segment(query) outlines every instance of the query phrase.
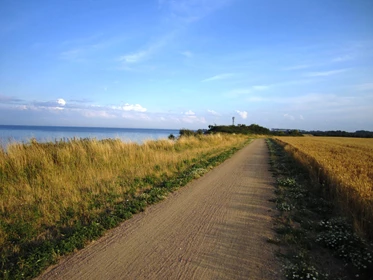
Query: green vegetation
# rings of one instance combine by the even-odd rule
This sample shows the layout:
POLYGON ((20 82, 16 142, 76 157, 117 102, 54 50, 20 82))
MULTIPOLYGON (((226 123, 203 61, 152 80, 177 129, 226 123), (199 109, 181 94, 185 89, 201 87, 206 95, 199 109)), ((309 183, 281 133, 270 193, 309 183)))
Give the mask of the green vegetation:
POLYGON ((85 139, 80 140, 76 139, 51 143, 38 143, 34 141, 28 144, 14 144, 9 146, 7 150, 0 150, 0 279, 23 279, 37 276, 41 271, 58 260, 60 256, 81 248, 91 241, 101 236, 105 230, 115 227, 122 221, 143 210, 148 205, 160 201, 171 192, 200 176, 229 157, 236 151, 248 143, 248 137, 216 134, 200 137, 182 137, 175 141, 168 140, 150 141, 141 145, 109 139, 100 141, 85 139))
POLYGON ((221 126, 214 125, 214 126, 210 125, 207 133, 214 133, 221 132, 225 133, 246 134, 256 134, 267 135, 271 134, 270 130, 267 128, 260 126, 256 124, 252 124, 248 126, 247 126, 243 124, 239 124, 236 126, 232 125, 228 126, 221 125, 221 126))
POLYGON ((187 129, 182 129, 179 131, 180 137, 197 136, 202 136, 204 133, 202 129, 200 129, 196 131, 191 130, 187 129))
POLYGON ((209 125, 209 130, 205 132, 208 134, 219 133, 229 133, 249 135, 263 135, 284 136, 303 136, 303 135, 299 130, 291 129, 283 131, 270 131, 269 129, 256 124, 252 124, 248 126, 244 124, 238 124, 237 126, 233 125, 226 126, 224 125, 209 125))
POLYGON ((314 136, 319 136, 338 137, 346 137, 365 138, 373 138, 373 132, 371 131, 361 130, 353 132, 349 132, 338 130, 336 131, 311 131, 307 132, 307 134, 311 134, 314 136))
POLYGON ((277 179, 274 202, 279 212, 276 222, 277 239, 267 241, 280 245, 280 250, 278 254, 282 257, 284 270, 287 279, 370 279, 373 274, 373 245, 368 242, 354 232, 351 221, 340 214, 325 191, 325 187, 310 179, 308 170, 304 169, 300 163, 296 161, 274 140, 267 140, 271 156, 270 162, 272 170, 277 179))

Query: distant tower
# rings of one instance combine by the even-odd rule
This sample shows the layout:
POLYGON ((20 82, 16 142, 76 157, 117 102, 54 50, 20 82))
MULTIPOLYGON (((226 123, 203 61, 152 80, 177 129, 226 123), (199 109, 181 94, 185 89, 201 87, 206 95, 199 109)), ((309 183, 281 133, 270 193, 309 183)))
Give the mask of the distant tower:
POLYGON ((234 123, 235 117, 232 117, 232 124, 234 127, 234 123))

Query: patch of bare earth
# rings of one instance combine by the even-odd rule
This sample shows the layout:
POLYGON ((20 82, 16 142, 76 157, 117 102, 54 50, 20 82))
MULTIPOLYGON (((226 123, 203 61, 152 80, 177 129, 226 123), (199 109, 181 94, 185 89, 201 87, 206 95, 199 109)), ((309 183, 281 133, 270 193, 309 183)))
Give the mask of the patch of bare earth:
POLYGON ((63 259, 59 264, 48 269, 39 279, 278 279, 282 278, 278 261, 275 257, 276 246, 266 241, 275 237, 272 228, 272 217, 275 213, 274 204, 267 201, 273 197, 273 179, 269 171, 267 147, 263 139, 257 139, 234 155, 234 156, 199 179, 194 181, 171 195, 164 201, 147 208, 145 212, 138 214, 115 229, 108 232, 105 236, 73 255, 63 259))

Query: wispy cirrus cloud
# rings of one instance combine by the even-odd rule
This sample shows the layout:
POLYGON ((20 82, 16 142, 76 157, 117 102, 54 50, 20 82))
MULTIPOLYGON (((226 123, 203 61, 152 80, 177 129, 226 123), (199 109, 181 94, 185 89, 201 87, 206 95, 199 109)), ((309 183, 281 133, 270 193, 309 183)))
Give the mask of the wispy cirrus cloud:
POLYGON ((107 55, 107 51, 110 47, 114 46, 118 46, 122 44, 127 39, 123 36, 117 36, 107 37, 102 33, 98 33, 90 36, 78 38, 69 39, 64 41, 59 44, 63 49, 58 55, 58 58, 62 60, 67 60, 73 62, 80 62, 84 61, 93 60, 98 61, 96 59, 107 55))
POLYGON ((236 96, 251 94, 255 92, 268 90, 271 86, 269 85, 256 85, 246 88, 241 88, 233 89, 227 92, 225 95, 232 97, 238 97, 236 96))
POLYGON ((219 74, 205 79, 200 82, 208 82, 212 81, 223 80, 228 79, 234 76, 236 74, 232 73, 222 73, 224 74, 219 74))
POLYGON ((123 69, 125 70, 129 70, 131 68, 125 68, 127 67, 126 66, 138 64, 146 60, 148 60, 157 53, 165 47, 171 41, 175 34, 172 32, 164 36, 162 36, 158 38, 153 42, 151 42, 148 46, 136 51, 127 53, 127 54, 120 56, 118 60, 125 66, 123 69))
POLYGON ((339 56, 333 59, 332 58, 332 62, 342 62, 352 60, 355 58, 351 55, 341 55, 343 56, 339 56))
MULTIPOLYGON (((224 95, 230 97, 236 97, 244 95, 255 94, 255 93, 277 89, 282 87, 286 87, 305 84, 311 83, 315 82, 315 78, 308 78, 306 79, 302 78, 304 79, 286 81, 270 84, 266 84, 250 86, 251 87, 238 88, 232 89, 222 95, 224 95)), ((256 96, 251 96, 250 99, 254 100, 264 100, 265 98, 260 97, 256 96)))
POLYGON ((207 16, 216 10, 231 2, 231 0, 180 0, 176 1, 172 0, 159 0, 158 5, 159 9, 167 10, 169 18, 175 19, 186 23, 190 23, 198 21, 207 16))
POLYGON ((313 114, 317 111, 328 110, 332 111, 337 109, 342 110, 351 107, 357 107, 366 104, 365 97, 359 96, 344 95, 315 93, 310 93, 302 95, 290 97, 280 97, 276 96, 268 97, 253 96, 246 99, 246 101, 250 102, 265 103, 270 103, 279 104, 279 106, 284 106, 289 109, 296 110, 302 110, 311 112, 313 114))
POLYGON ((142 60, 148 56, 151 52, 151 50, 149 49, 145 51, 140 51, 133 53, 121 56, 119 59, 119 60, 129 64, 134 63, 140 62, 142 60))
POLYGON ((303 76, 310 77, 324 77, 339 74, 347 71, 350 70, 346 68, 344 69, 332 70, 328 71, 312 72, 307 73, 303 76))
POLYGON ((308 64, 299 64, 301 65, 296 65, 283 68, 283 70, 288 71, 295 70, 299 70, 309 68, 313 66, 314 65, 308 64))

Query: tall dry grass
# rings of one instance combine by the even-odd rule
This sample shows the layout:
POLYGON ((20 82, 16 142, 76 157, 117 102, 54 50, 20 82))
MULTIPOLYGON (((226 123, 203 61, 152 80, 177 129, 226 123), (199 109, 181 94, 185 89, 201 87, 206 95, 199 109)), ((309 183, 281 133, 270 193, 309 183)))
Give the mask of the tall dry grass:
POLYGON ((286 145, 285 149, 294 155, 298 161, 308 168, 316 179, 327 187, 329 192, 342 210, 347 214, 353 218, 356 228, 373 238, 373 139, 343 138, 319 137, 277 137, 276 139, 286 145))
POLYGON ((234 146, 241 146, 248 139, 242 136, 216 135, 195 137, 184 137, 176 141, 167 140, 149 141, 143 144, 125 143, 118 140, 82 140, 74 139, 63 142, 48 143, 10 144, 6 150, 0 150, 0 250, 17 252, 17 243, 53 238, 53 229, 56 225, 68 227, 85 217, 89 218, 94 211, 99 212, 105 210, 105 203, 114 203, 123 199, 134 192, 141 192, 141 188, 151 188, 151 181, 147 187, 139 184, 136 190, 136 183, 146 177, 157 178, 165 178, 182 171, 196 161, 204 157, 210 157, 234 146))

